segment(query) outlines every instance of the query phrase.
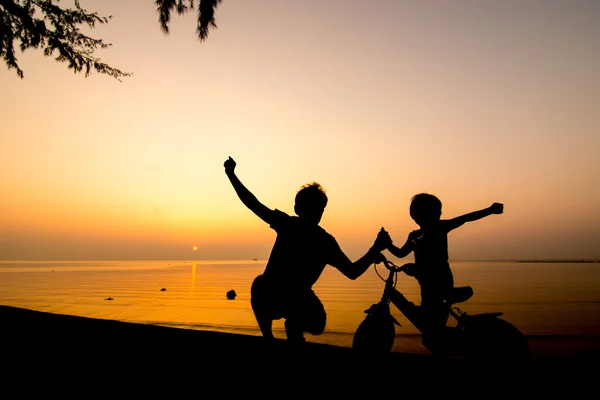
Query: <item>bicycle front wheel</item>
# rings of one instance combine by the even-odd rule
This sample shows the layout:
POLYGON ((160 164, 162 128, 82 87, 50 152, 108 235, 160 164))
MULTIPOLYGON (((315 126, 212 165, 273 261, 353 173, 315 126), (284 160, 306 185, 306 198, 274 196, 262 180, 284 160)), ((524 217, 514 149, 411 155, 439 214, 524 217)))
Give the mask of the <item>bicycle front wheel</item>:
POLYGON ((373 314, 367 316, 359 326, 354 336, 352 347, 358 351, 374 353, 383 353, 390 352, 393 346, 395 338, 395 329, 394 322, 391 315, 377 315, 373 314))

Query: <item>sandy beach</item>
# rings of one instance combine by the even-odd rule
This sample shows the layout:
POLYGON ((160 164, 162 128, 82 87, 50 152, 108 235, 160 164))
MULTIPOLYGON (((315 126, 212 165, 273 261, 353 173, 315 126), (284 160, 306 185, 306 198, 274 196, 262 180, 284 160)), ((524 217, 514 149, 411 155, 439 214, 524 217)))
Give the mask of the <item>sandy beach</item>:
POLYGON ((583 389, 584 378, 598 371, 600 353, 597 343, 591 344, 573 342, 561 344, 561 349, 551 340, 537 340, 532 343, 532 362, 527 371, 517 374, 501 366, 494 370, 472 370, 459 359, 445 359, 423 354, 391 353, 376 355, 359 354, 353 349, 309 342, 299 347, 280 339, 269 345, 261 337, 237 334, 172 328, 47 313, 0 305, 0 321, 4 363, 16 372, 26 368, 66 377, 86 371, 104 371, 111 376, 122 378, 133 372, 143 375, 159 373, 163 384, 169 375, 200 373, 205 384, 211 384, 226 377, 233 377, 251 381, 263 381, 285 385, 311 384, 318 381, 329 382, 333 376, 343 377, 350 385, 369 386, 369 379, 377 382, 378 390, 383 390, 389 382, 406 383, 409 377, 452 380, 456 379, 469 384, 501 382, 504 387, 512 382, 522 388, 526 386, 538 393, 548 386, 543 382, 555 385, 573 385, 576 390, 583 389))

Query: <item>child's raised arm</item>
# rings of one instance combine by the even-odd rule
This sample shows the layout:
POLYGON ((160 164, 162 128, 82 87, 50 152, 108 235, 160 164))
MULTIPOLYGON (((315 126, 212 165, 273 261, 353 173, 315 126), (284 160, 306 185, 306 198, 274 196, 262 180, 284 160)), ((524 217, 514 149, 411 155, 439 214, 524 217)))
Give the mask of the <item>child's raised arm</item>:
POLYGON ((401 258, 405 257, 413 251, 413 245, 416 239, 417 240, 415 232, 411 232, 408 236, 406 241, 404 245, 400 248, 395 246, 391 241, 387 248, 390 253, 396 257, 401 258))
POLYGON ((503 214, 503 204, 499 203, 493 203, 490 207, 480 210, 476 211, 448 220, 450 226, 449 230, 454 229, 463 225, 464 223, 478 220, 493 214, 503 214))

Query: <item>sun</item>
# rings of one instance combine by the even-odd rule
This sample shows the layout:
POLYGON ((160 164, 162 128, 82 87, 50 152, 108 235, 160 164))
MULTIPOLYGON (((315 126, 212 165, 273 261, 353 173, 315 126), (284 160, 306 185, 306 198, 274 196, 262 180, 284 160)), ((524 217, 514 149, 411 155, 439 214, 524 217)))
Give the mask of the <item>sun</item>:
POLYGON ((194 246, 193 249, 195 252, 197 250, 197 246, 194 246))

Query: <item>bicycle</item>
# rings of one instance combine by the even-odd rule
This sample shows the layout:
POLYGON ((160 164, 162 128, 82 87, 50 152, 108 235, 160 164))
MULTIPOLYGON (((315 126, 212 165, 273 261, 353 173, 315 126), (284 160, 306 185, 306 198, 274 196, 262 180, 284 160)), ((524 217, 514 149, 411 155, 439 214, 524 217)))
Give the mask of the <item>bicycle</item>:
MULTIPOLYGON (((505 320, 499 318, 504 313, 498 312, 476 314, 470 315, 454 305, 465 302, 473 296, 473 289, 469 286, 454 288, 446 301, 449 315, 457 322, 455 326, 445 326, 443 334, 423 344, 431 354, 462 358, 469 364, 479 367, 488 366, 522 369, 528 366, 530 358, 530 349, 527 339, 519 329, 505 320)), ((380 301, 364 311, 367 315, 356 330, 351 347, 359 351, 375 353, 390 352, 395 340, 395 326, 402 326, 390 312, 390 302, 423 334, 421 307, 408 300, 396 287, 398 272, 405 272, 414 264, 408 263, 399 267, 381 255, 381 260, 390 273, 386 280, 378 274, 385 283, 384 293, 380 301)))

